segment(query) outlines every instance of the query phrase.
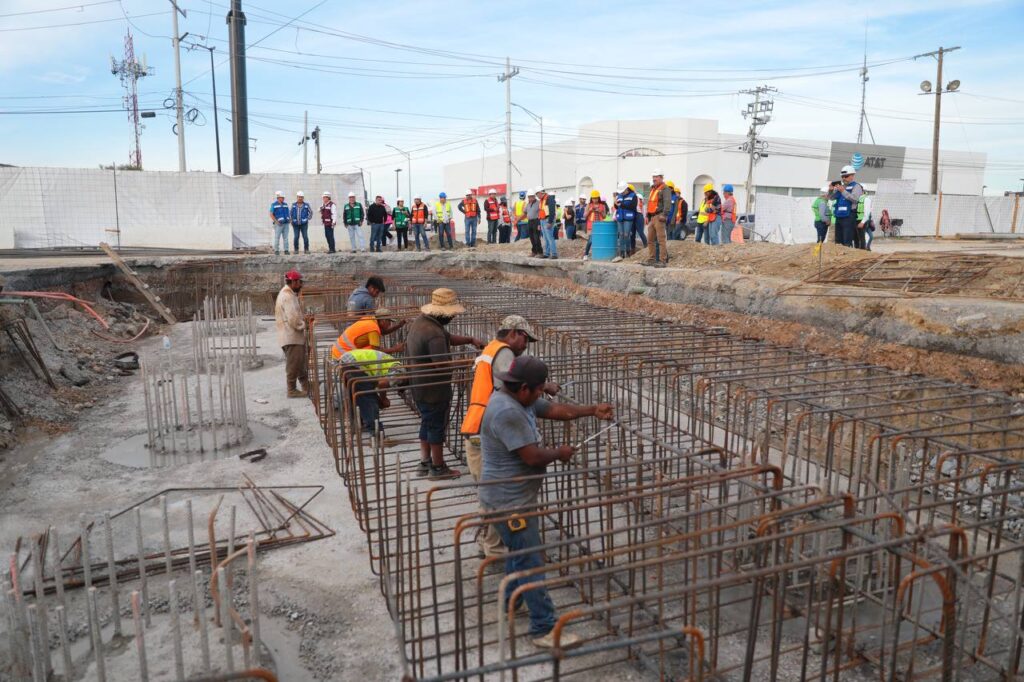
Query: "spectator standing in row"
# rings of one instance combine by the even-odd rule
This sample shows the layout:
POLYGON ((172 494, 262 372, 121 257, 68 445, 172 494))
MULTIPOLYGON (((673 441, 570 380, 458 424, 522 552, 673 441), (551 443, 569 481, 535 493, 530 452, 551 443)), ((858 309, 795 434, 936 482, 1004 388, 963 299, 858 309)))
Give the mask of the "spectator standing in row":
POLYGON ((280 255, 279 243, 283 246, 284 254, 289 255, 289 249, 288 230, 290 222, 290 208, 287 202, 285 201, 283 192, 279 191, 275 193, 275 201, 271 204, 269 212, 274 228, 274 239, 273 243, 275 255, 280 255))
POLYGON ((336 253, 336 248, 334 230, 337 223, 337 205, 332 201, 330 192, 326 191, 323 194, 323 203, 320 209, 320 215, 323 226, 329 253, 336 253))
POLYGON ((410 214, 410 222, 412 226, 416 248, 417 251, 425 250, 430 252, 429 239, 427 232, 427 225, 430 219, 430 212, 428 206, 422 202, 422 198, 418 196, 414 198, 410 214), (423 243, 422 250, 420 242, 421 237, 423 243))
POLYGON ((515 241, 519 241, 528 237, 528 222, 526 214, 526 208, 528 204, 526 191, 520 191, 518 200, 514 204, 513 218, 516 226, 516 234, 515 241))
POLYGON ((464 241, 467 247, 475 248, 476 244, 476 237, 480 216, 480 206, 471 189, 467 189, 464 199, 460 201, 457 207, 460 212, 464 214, 464 241))
POLYGON ((675 226, 673 232, 669 235, 669 239, 678 240, 682 240, 686 238, 686 224, 688 219, 689 209, 688 203, 682 193, 677 191, 677 199, 675 211, 675 226))
POLYGON ((673 181, 670 180, 665 183, 671 192, 671 200, 670 209, 666 217, 666 239, 671 240, 672 236, 676 229, 677 205, 680 195, 673 181))
POLYGON ((312 208, 304 199, 304 192, 298 191, 296 194, 296 202, 291 206, 290 217, 294 235, 293 244, 296 255, 299 251, 299 241, 301 236, 303 242, 305 254, 309 252, 308 228, 309 221, 312 216, 312 208))
POLYGON ((348 233, 352 253, 362 252, 366 250, 361 231, 361 226, 365 218, 364 209, 361 203, 357 202, 355 192, 349 192, 347 204, 343 208, 343 221, 348 233))
POLYGON ((860 236, 860 244, 856 247, 870 251, 873 240, 873 234, 875 229, 871 214, 871 200, 866 194, 862 194, 858 203, 858 210, 857 214, 858 218, 857 230, 860 236))
POLYGON ((529 192, 527 199, 526 209, 527 229, 531 245, 531 257, 542 257, 544 254, 540 234, 540 204, 534 190, 529 192))
POLYGON ((535 191, 537 199, 540 205, 538 210, 540 228, 543 238, 543 258, 552 259, 558 258, 555 230, 555 220, 557 216, 557 207, 554 195, 549 194, 542 188, 538 187, 535 191))
MULTIPOLYGON (((633 226, 632 225, 630 236, 630 246, 629 255, 632 256, 636 251, 636 244, 638 236, 644 248, 648 247, 648 239, 645 233, 645 224, 644 201, 643 197, 637 192, 637 211, 633 226)), ((627 187, 636 194, 636 188, 630 183, 627 187)))
POLYGON ((664 184, 664 178, 660 170, 655 170, 652 177, 652 189, 646 204, 648 223, 650 230, 650 237, 648 247, 648 258, 645 264, 657 267, 665 267, 669 259, 666 235, 667 218, 671 210, 671 188, 664 184))
POLYGON ((703 186, 704 197, 698 211, 696 238, 698 244, 703 240, 707 245, 719 245, 719 239, 721 200, 712 183, 708 183, 703 186))
POLYGON ((630 233, 634 224, 637 211, 637 194, 625 183, 621 183, 618 188, 618 192, 614 201, 615 209, 615 219, 617 227, 617 242, 616 255, 612 260, 619 263, 627 256, 630 233))
POLYGON ((439 245, 441 250, 446 250, 445 243, 447 239, 448 249, 453 249, 454 217, 452 206, 447 200, 447 196, 445 192, 440 192, 438 201, 434 204, 434 221, 438 234, 439 245))
POLYGON ((574 221, 577 232, 582 231, 586 232, 586 219, 585 214, 587 206, 586 199, 581 196, 575 205, 574 210, 575 214, 574 217, 574 221))
POLYGON ((721 218, 722 222, 720 230, 720 244, 728 244, 732 242, 732 231, 736 224, 737 214, 737 203, 734 197, 734 187, 730 184, 726 184, 722 186, 723 194, 721 205, 721 218))
POLYGON ((576 240, 575 211, 575 207, 573 201, 571 200, 563 209, 563 220, 565 227, 566 239, 572 240, 576 240))
POLYGON ((411 212, 409 208, 404 205, 404 199, 400 197, 396 199, 396 205, 391 214, 395 228, 397 250, 404 250, 409 248, 408 237, 409 222, 411 217, 411 212))
POLYGON ((370 227, 370 252, 381 252, 384 235, 384 226, 387 216, 387 210, 382 196, 378 195, 367 210, 367 221, 370 227))
POLYGON ((510 244, 513 217, 508 205, 507 198, 503 196, 500 200, 499 205, 498 243, 510 244))
POLYGON ((584 260, 588 260, 592 245, 593 223, 603 221, 608 214, 608 204, 602 199, 599 190, 592 190, 590 200, 584 212, 584 219, 588 235, 587 242, 584 253, 584 260))
POLYGON ((498 243, 499 231, 498 227, 500 219, 500 206, 495 188, 488 189, 488 196, 484 203, 484 212, 487 222, 487 243, 490 244, 498 243))
POLYGON ((832 216, 829 199, 830 187, 827 185, 821 188, 821 195, 814 200, 811 207, 814 221, 814 225, 817 235, 817 243, 824 243, 827 239, 828 230, 831 224, 832 216))
POLYGON ((834 185, 829 197, 834 200, 833 213, 836 233, 840 244, 847 246, 853 246, 857 237, 857 211, 860 199, 864 192, 863 186, 855 181, 855 169, 851 166, 844 166, 841 171, 841 182, 834 185))

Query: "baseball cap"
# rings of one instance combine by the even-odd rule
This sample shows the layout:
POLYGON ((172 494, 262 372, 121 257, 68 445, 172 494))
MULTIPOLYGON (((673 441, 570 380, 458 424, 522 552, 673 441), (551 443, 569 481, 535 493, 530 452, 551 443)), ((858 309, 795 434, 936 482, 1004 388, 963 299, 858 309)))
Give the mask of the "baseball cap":
POLYGON ((537 341, 535 334, 528 322, 521 315, 508 315, 501 323, 499 327, 499 331, 506 330, 510 330, 521 331, 525 333, 530 341, 537 341))
POLYGON ((295 270, 291 270, 285 274, 285 281, 301 281, 303 280, 302 276, 299 272, 295 270))
POLYGON ((530 387, 536 387, 546 383, 548 375, 548 367, 544 362, 534 356, 520 356, 514 359, 508 371, 495 373, 501 381, 506 383, 525 384, 530 387))

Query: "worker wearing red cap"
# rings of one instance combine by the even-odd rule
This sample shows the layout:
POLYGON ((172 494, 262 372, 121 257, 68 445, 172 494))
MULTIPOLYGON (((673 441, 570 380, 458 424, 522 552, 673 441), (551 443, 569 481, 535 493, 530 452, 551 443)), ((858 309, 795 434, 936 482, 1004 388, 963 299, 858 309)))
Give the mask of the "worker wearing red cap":
POLYGON ((287 397, 292 398, 302 398, 308 394, 307 362, 306 353, 306 323, 299 296, 303 283, 302 275, 294 269, 285 274, 285 285, 278 294, 275 305, 275 316, 278 339, 286 358, 287 397), (299 388, 295 388, 298 381, 299 388))

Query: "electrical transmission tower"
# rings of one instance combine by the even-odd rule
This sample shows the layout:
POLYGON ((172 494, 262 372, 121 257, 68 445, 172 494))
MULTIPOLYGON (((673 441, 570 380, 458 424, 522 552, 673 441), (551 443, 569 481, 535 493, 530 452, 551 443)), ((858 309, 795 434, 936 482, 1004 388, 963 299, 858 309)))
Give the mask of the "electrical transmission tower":
POLYGON ((119 61, 111 55, 111 73, 118 76, 126 93, 123 99, 132 127, 134 145, 129 154, 129 165, 141 169, 142 163, 140 140, 142 126, 138 104, 138 80, 152 73, 152 69, 147 67, 144 56, 141 64, 135 57, 133 41, 133 37, 129 29, 126 35, 124 43, 124 59, 119 61))
POLYGON ((770 93, 777 92, 776 88, 764 85, 751 90, 741 90, 740 94, 754 95, 754 101, 747 104, 747 108, 741 113, 744 118, 750 118, 750 126, 747 139, 740 149, 749 154, 746 193, 745 213, 750 213, 754 193, 753 176, 753 171, 755 163, 767 155, 767 143, 758 139, 758 134, 771 119, 774 103, 770 97, 770 93))

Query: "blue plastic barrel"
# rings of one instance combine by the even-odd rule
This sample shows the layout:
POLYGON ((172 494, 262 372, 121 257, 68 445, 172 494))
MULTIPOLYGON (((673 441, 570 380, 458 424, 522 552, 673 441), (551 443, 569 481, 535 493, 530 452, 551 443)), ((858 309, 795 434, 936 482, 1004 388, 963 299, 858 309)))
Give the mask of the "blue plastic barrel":
POLYGON ((604 261, 610 261, 616 256, 617 250, 617 225, 615 221, 600 221, 593 223, 591 253, 593 260, 604 261))

